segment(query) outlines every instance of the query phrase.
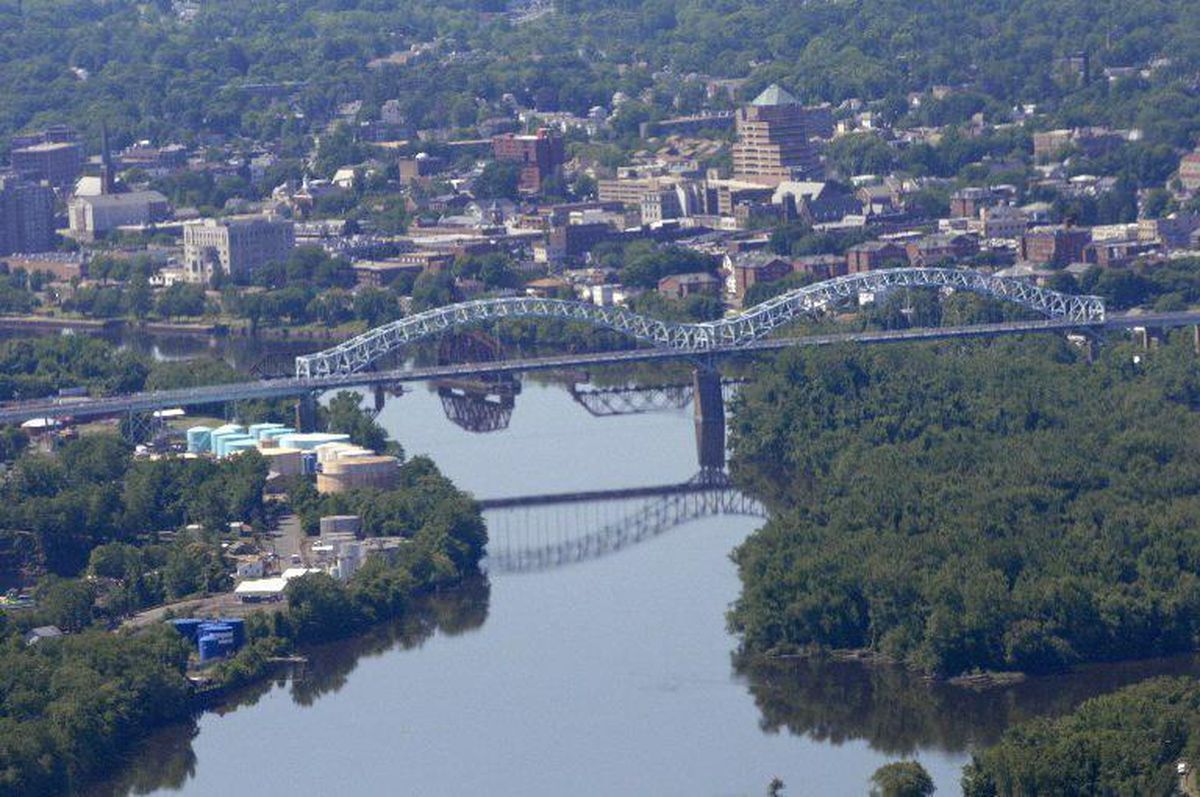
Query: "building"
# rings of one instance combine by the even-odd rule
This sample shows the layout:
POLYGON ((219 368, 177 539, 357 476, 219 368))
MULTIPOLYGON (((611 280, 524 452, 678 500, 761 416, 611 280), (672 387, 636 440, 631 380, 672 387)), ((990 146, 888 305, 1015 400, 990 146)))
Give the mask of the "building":
POLYGON ((270 262, 285 259, 294 247, 294 226, 291 221, 261 216, 244 216, 204 220, 184 225, 184 265, 192 282, 209 282, 218 271, 242 279, 255 269, 270 262))
POLYGON ((560 173, 565 160, 565 152, 562 138, 543 128, 533 135, 518 135, 510 133, 494 136, 492 140, 493 154, 497 161, 517 163, 521 166, 517 189, 522 193, 535 194, 540 192, 543 184, 547 179, 560 173))
POLYGON ((983 209, 993 207, 1003 202, 1003 195, 991 188, 973 187, 966 187, 954 192, 950 198, 950 211, 951 217, 964 218, 973 218, 978 216, 983 209))
POLYGON ((0 255, 40 252, 52 249, 54 244, 53 191, 48 187, 12 177, 0 177, 0 255))
POLYGON ((924 267, 937 265, 946 262, 952 262, 971 257, 979 252, 978 240, 972 235, 960 234, 929 235, 908 243, 906 249, 908 260, 911 265, 924 267))
POLYGON ((598 222, 597 223, 569 224, 554 227, 549 234, 547 248, 547 256, 552 262, 566 258, 576 258, 586 254, 598 244, 614 236, 618 233, 606 223, 598 222))
POLYGON ((399 158, 398 163, 398 170, 400 183, 406 185, 425 180, 444 171, 447 165, 443 158, 425 153, 419 153, 412 158, 399 158))
POLYGON ((85 279, 88 275, 88 264, 83 253, 51 252, 24 253, 0 257, 0 273, 12 272, 20 268, 29 274, 39 273, 48 274, 56 281, 68 282, 74 279, 85 279))
POLYGON ((164 220, 170 217, 170 206, 165 196, 155 191, 138 191, 129 193, 103 194, 92 196, 78 196, 72 199, 68 206, 69 227, 74 238, 84 241, 94 241, 122 226, 133 225, 145 225, 164 220))
POLYGON ((661 294, 671 299, 682 299, 696 295, 718 296, 720 292, 721 282, 719 278, 707 272, 697 272, 666 276, 658 281, 657 291, 661 294))
POLYGON ((1082 260, 1087 263, 1097 265, 1103 268, 1112 268, 1129 266, 1143 256, 1152 255, 1158 252, 1158 244, 1136 240, 1105 240, 1089 242, 1084 248, 1082 260))
POLYGON ((398 262, 394 260, 385 260, 381 261, 358 261, 352 264, 357 286, 383 288, 389 286, 402 276, 407 274, 415 277, 426 270, 424 265, 398 262))
POLYGON ((1022 260, 1032 263, 1062 267, 1077 262, 1083 262, 1085 248, 1091 241, 1090 230, 1066 226, 1058 227, 1047 226, 1035 228, 1026 232, 1021 238, 1019 255, 1022 260))
POLYGON ((794 269, 790 261, 775 255, 763 252, 746 252, 726 257, 722 267, 726 275, 726 291, 735 303, 740 304, 751 287, 757 284, 776 281, 790 275, 794 269))
POLYGON ((870 241, 850 247, 847 251, 846 258, 847 274, 860 273, 900 265, 908 265, 908 255, 905 248, 889 241, 870 241))
POLYGON ((82 169, 82 152, 80 144, 74 141, 49 141, 13 149, 10 154, 10 161, 12 169, 28 179, 36 181, 44 180, 55 186, 70 186, 79 176, 82 169))
POLYGON ((1200 190, 1200 150, 1196 150, 1183 156, 1180 161, 1179 176, 1180 183, 1185 190, 1192 192, 1200 190))
POLYGON ((60 638, 65 635, 61 629, 53 625, 36 627, 26 632, 23 638, 26 646, 31 646, 50 639, 60 638))
POLYGON ((849 215, 857 215, 863 212, 863 204, 854 193, 834 183, 828 182, 784 182, 779 185, 772 196, 772 202, 785 207, 784 220, 800 219, 812 225, 839 222, 849 215))
POLYGON ((1158 243, 1168 250, 1190 248, 1192 235, 1200 226, 1200 214, 1192 213, 1177 213, 1165 218, 1155 219, 1143 219, 1138 222, 1138 240, 1143 242, 1158 243))
POLYGON ((1015 240, 1020 238, 1028 227, 1028 216, 1021 209, 1006 205, 1000 205, 992 207, 984 207, 979 212, 977 220, 972 220, 968 228, 977 233, 985 240, 996 239, 1008 239, 1015 240))
POLYGON ((738 178, 773 185, 786 180, 813 175, 819 171, 820 165, 817 149, 810 141, 814 138, 831 138, 833 130, 832 111, 826 106, 808 108, 801 105, 797 99, 774 83, 765 90, 749 105, 738 110, 736 118, 737 140, 732 150, 734 176, 738 178))

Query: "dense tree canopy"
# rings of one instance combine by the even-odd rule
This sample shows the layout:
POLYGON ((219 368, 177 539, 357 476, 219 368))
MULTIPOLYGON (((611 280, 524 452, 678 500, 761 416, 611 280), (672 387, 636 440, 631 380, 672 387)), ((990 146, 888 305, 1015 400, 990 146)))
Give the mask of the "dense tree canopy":
POLYGON ((1200 415, 1200 364, 1187 345, 1171 345, 1135 361, 1131 349, 1113 345, 1094 366, 1064 342, 1045 337, 1021 342, 788 352, 744 391, 734 411, 732 442, 736 475, 745 487, 768 498, 778 514, 735 553, 744 589, 730 616, 747 652, 826 648, 864 648, 931 672, 951 675, 978 668, 1046 671, 1077 661, 1134 657, 1194 649, 1198 632, 1200 550, 1193 520, 1200 505, 1200 415))

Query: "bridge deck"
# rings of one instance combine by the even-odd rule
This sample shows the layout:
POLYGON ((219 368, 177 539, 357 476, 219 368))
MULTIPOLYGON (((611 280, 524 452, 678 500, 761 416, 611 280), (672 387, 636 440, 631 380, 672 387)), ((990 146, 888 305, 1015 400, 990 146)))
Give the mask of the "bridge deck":
POLYGON ((739 346, 718 348, 700 354, 683 350, 651 348, 589 354, 576 354, 476 364, 455 365, 331 375, 326 377, 277 379, 82 399, 43 399, 10 403, 0 408, 0 424, 17 423, 36 418, 82 418, 108 416, 242 400, 278 398, 344 388, 491 374, 514 373, 661 360, 719 357, 800 346, 816 346, 852 342, 870 344, 997 336, 1082 329, 1124 329, 1142 326, 1160 328, 1200 324, 1200 312, 1167 313, 1111 316, 1104 322, 1088 325, 1064 319, 1021 321, 955 327, 835 333, 798 337, 763 339, 739 346))

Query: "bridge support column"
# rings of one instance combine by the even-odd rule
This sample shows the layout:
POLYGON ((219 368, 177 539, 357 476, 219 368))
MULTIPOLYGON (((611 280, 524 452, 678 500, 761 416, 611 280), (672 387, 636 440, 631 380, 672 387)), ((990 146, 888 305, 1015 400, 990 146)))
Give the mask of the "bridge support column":
POLYGON ((305 433, 315 431, 317 420, 317 394, 309 392, 302 395, 298 398, 295 408, 295 427, 298 432, 305 433))
POLYGON ((700 366, 693 370, 695 426, 699 464, 702 470, 710 469, 723 470, 725 466, 725 414, 720 372, 714 367, 700 366))
POLYGON ((386 395, 384 387, 382 384, 375 385, 373 390, 374 406, 375 413, 377 414, 381 412, 386 402, 386 395))
POLYGON ((1192 326, 1192 342, 1194 353, 1200 355, 1200 324, 1192 326))

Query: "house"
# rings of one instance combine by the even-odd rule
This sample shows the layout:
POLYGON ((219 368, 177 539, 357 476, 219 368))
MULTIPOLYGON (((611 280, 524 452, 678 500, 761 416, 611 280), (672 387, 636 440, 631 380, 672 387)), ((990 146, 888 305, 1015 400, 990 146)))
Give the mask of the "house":
POLYGON ((716 276, 706 272, 689 273, 672 275, 662 278, 658 283, 657 289, 660 294, 672 299, 681 299, 696 295, 706 295, 715 296, 719 295, 721 282, 716 276))
POLYGON ((52 625, 33 628, 24 635, 24 642, 26 646, 34 645, 44 640, 58 638, 64 636, 64 632, 59 627, 52 625))
POLYGON ((848 248, 846 256, 847 273, 851 274, 871 271, 888 266, 908 264, 908 255, 905 248, 888 241, 869 241, 848 248))
POLYGON ((908 243, 906 249, 909 262, 915 266, 932 266, 948 261, 955 261, 973 256, 978 252, 978 241, 973 235, 959 234, 950 234, 946 235, 930 235, 908 243))
POLYGON ((726 256, 722 269, 726 275, 726 291, 734 303, 740 304, 749 289, 755 284, 775 281, 790 275, 793 269, 790 261, 782 257, 765 252, 752 251, 726 256))

